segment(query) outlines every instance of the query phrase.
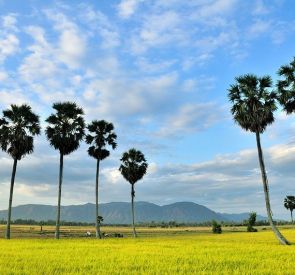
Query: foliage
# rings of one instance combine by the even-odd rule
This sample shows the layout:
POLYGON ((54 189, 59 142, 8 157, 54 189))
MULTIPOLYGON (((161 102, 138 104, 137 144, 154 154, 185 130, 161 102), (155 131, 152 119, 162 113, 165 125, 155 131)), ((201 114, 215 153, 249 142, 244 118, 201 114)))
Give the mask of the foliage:
POLYGON ((293 211, 295 208, 295 196, 286 196, 286 198, 284 200, 284 207, 289 210, 290 210, 291 214, 291 217, 293 223, 293 214, 292 216, 293 211))
POLYGON ((286 196, 286 198, 284 200, 284 207, 289 210, 292 211, 295 209, 295 196, 286 196))
POLYGON ((212 223, 212 232, 215 234, 221 234, 222 232, 221 224, 217 223, 217 221, 213 220, 212 223))
POLYGON ((41 128, 39 122, 39 117, 33 113, 30 106, 25 104, 19 106, 12 104, 10 108, 3 111, 3 116, 0 120, 0 145, 2 150, 6 152, 14 159, 20 160, 22 158, 26 155, 32 153, 34 149, 34 143, 33 145, 34 136, 40 134, 41 128))
POLYGON ((133 185, 139 180, 143 178, 143 177, 146 173, 148 165, 144 156, 142 152, 132 148, 127 152, 123 153, 123 155, 121 159, 122 164, 120 165, 119 169, 124 178, 131 184, 133 185))
POLYGON ((88 150, 88 154, 92 157, 99 160, 102 160, 109 156, 110 154, 109 150, 105 149, 107 145, 111 147, 113 149, 115 149, 117 145, 116 140, 117 136, 114 132, 114 127, 112 123, 109 123, 103 120, 98 121, 94 119, 87 127, 87 128, 89 132, 86 136, 85 140, 87 144, 91 145, 88 150))
POLYGON ((54 103, 53 108, 56 112, 55 114, 51 114, 45 121, 49 124, 46 130, 46 134, 51 146, 60 151, 61 154, 66 155, 70 154, 78 148, 80 143, 84 136, 84 132, 85 124, 83 116, 84 114, 83 109, 77 106, 76 103, 70 102, 62 102, 58 103, 54 103))
POLYGON ((256 222, 256 218, 257 216, 256 212, 251 212, 250 214, 249 212, 249 217, 247 227, 247 232, 257 232, 257 230, 258 229, 254 228, 256 222))
POLYGON ((259 78, 256 76, 251 74, 247 74, 237 77, 236 78, 236 83, 230 86, 229 93, 229 99, 232 103, 231 111, 233 115, 234 119, 241 127, 247 131, 250 131, 254 133, 258 132, 262 134, 268 125, 274 122, 274 112, 277 108, 276 103, 276 93, 268 90, 272 85, 272 81, 270 77, 266 76, 259 78))
POLYGON ((282 66, 281 67, 278 72, 278 73, 282 78, 282 79, 278 81, 277 86, 278 94, 278 98, 280 103, 283 107, 287 114, 290 114, 295 112, 295 56, 293 60, 290 64, 282 66))

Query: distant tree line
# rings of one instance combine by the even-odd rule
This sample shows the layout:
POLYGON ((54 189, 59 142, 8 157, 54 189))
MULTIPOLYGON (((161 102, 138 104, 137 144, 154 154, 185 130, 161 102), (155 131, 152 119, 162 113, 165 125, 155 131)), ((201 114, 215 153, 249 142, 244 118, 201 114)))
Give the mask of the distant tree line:
MULTIPOLYGON (((188 227, 211 227, 214 221, 198 222, 192 222, 160 221, 155 222, 154 220, 150 222, 139 222, 134 225, 141 227, 158 228, 167 228, 188 227)), ((53 226, 57 224, 55 220, 38 221, 31 219, 14 219, 16 220, 11 220, 11 224, 18 225, 44 225, 53 226)), ((248 219, 240 222, 226 221, 220 221, 221 226, 224 227, 244 226, 248 226, 249 221, 248 219)), ((95 226, 95 223, 81 222, 65 221, 61 220, 59 225, 66 226, 95 226)), ((112 224, 104 223, 104 226, 113 227, 127 227, 131 225, 127 224, 112 224)), ((270 223, 266 220, 259 220, 255 222, 255 226, 266 226, 270 223)), ((292 222, 281 220, 283 221, 278 221, 274 220, 274 225, 292 225, 292 222)), ((2 225, 7 223, 7 220, 1 219, 0 222, 2 225)))

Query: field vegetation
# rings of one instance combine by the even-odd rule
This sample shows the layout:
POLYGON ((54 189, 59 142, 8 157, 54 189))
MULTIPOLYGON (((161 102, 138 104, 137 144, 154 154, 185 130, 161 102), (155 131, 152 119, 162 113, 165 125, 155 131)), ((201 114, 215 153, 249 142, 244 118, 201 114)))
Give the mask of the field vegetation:
MULTIPOLYGON (((133 239, 130 228, 122 227, 102 227, 102 232, 114 233, 119 232, 124 234, 124 238, 105 238, 98 241, 95 237, 95 229, 91 227, 61 227, 61 236, 64 238, 57 242, 52 239, 55 230, 55 226, 44 226, 42 235, 39 226, 20 226, 12 225, 11 235, 19 239, 6 240, 0 239, 1 254, 0 259, 1 274, 203 274, 294 274, 295 264, 294 260, 295 246, 280 246, 273 237, 269 227, 258 227, 258 233, 246 233, 246 227, 225 227, 222 234, 211 234, 211 227, 137 228, 139 238, 133 239), (90 229, 93 233, 92 237, 85 237, 84 232, 90 229)), ((295 230, 285 226, 279 228, 285 236, 292 242, 295 238, 295 230)), ((5 230, 3 225, 1 231, 5 230)))

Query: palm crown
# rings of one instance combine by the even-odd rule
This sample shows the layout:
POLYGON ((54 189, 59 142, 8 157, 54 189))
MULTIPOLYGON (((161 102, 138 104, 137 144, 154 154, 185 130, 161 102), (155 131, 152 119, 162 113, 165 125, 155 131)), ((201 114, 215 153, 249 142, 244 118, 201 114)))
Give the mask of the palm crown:
POLYGON ((263 133, 269 123, 270 124, 274 122, 274 111, 277 109, 276 104, 276 94, 268 90, 272 85, 272 81, 270 77, 266 76, 259 78, 255 75, 247 74, 236 78, 236 83, 230 86, 229 91, 229 99, 233 105, 231 109, 234 119, 241 127, 248 131, 263 133))
POLYGON ((286 198, 284 200, 284 206, 285 208, 291 210, 292 212, 295 208, 295 196, 286 196, 286 198))
POLYGON ((33 136, 40 134, 41 128, 39 122, 39 117, 33 113, 29 105, 24 104, 19 106, 17 105, 11 105, 11 108, 3 111, 3 116, 0 120, 0 141, 1 149, 6 152, 10 155, 15 159, 19 160, 27 154, 33 153, 34 147, 33 140, 34 140, 33 136))
POLYGON ((117 135, 112 131, 114 131, 114 127, 112 123, 109 123, 103 120, 98 121, 94 120, 92 123, 87 126, 87 128, 89 132, 90 133, 86 135, 86 143, 90 145, 91 145, 88 150, 88 154, 92 157, 99 160, 102 160, 109 156, 110 152, 105 147, 109 145, 112 149, 115 149, 117 145, 116 141, 117 135))
POLYGON ((78 107, 76 103, 70 102, 66 102, 62 103, 57 103, 53 104, 53 108, 56 110, 56 114, 52 114, 45 120, 50 124, 46 129, 46 134, 51 146, 58 150, 65 155, 69 154, 74 151, 79 147, 80 142, 84 136, 84 132, 85 124, 83 116, 84 114, 83 109, 78 107))
POLYGON ((130 184, 134 184, 139 180, 143 178, 143 177, 146 173, 148 165, 144 156, 142 152, 137 150, 133 148, 133 149, 128 150, 130 151, 124 153, 121 159, 122 163, 119 168, 123 176, 130 184))
POLYGON ((278 92, 278 98, 284 109, 288 114, 295 112, 295 56, 293 60, 289 65, 282 66, 277 73, 284 78, 283 80, 279 80, 277 84, 278 92))

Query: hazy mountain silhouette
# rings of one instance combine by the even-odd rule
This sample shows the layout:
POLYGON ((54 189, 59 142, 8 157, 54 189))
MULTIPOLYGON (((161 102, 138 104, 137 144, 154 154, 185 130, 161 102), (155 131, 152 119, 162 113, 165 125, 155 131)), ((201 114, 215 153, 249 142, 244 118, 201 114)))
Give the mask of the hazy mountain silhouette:
MULTIPOLYGON (((210 221, 214 219, 218 221, 233 221, 238 222, 248 218, 248 213, 234 214, 217 213, 204 206, 190 202, 179 202, 162 206, 147 202, 135 202, 135 214, 137 222, 149 222, 153 221, 158 222, 163 221, 167 222, 172 221, 189 223, 210 221)), ((12 219, 32 219, 37 221, 46 220, 56 220, 56 206, 33 204, 27 204, 13 207, 12 212, 12 219)), ((99 205, 99 210, 104 219, 104 223, 109 224, 129 224, 131 219, 130 203, 126 202, 112 202, 99 205)), ((63 221, 82 222, 93 222, 95 214, 95 205, 90 203, 82 205, 77 205, 61 206, 61 218, 63 221)), ((6 219, 7 215, 7 210, 0 210, 0 219, 6 219)), ((258 215, 258 219, 267 219, 258 215)))

